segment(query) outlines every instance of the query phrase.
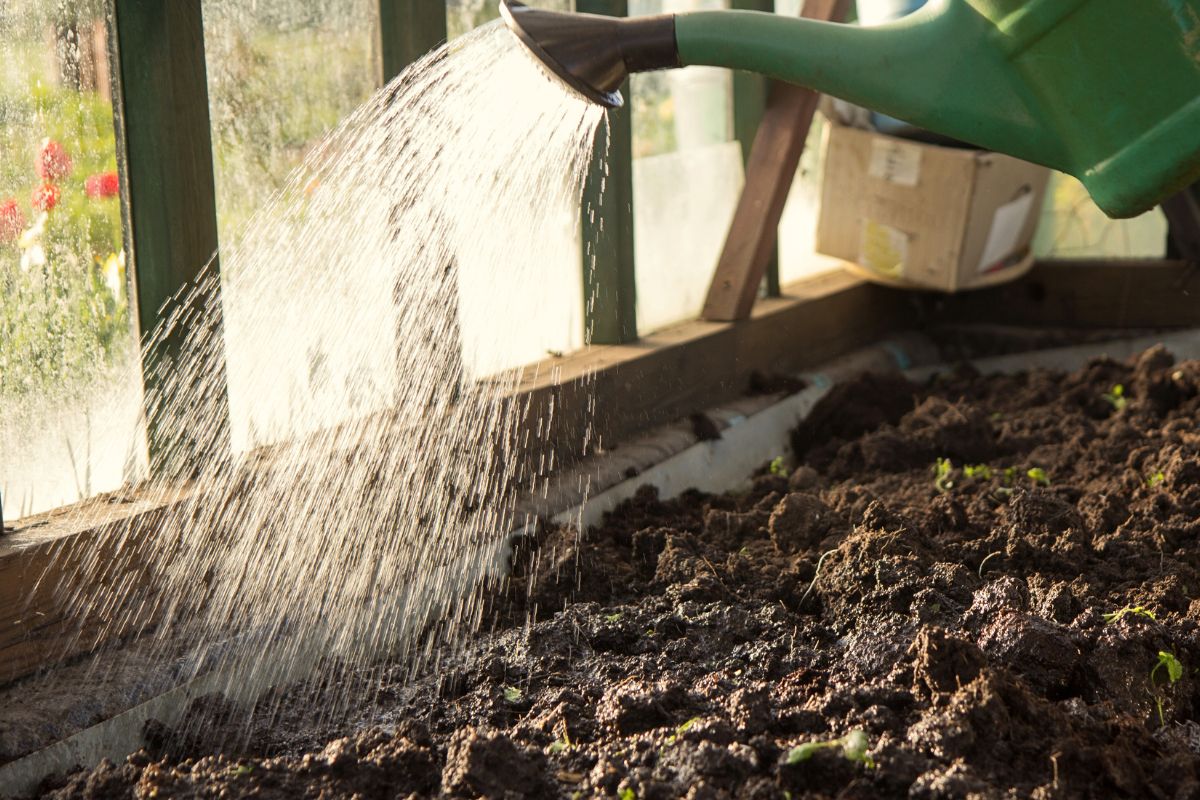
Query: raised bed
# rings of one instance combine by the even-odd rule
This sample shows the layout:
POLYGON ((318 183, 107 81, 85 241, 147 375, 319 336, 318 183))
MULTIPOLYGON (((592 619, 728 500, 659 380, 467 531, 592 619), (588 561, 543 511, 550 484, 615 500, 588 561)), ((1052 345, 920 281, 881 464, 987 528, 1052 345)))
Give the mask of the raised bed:
POLYGON ((567 526, 546 526, 518 551, 506 597, 494 610, 494 628, 410 683, 397 667, 345 721, 322 721, 310 692, 274 695, 283 718, 246 725, 244 713, 215 701, 198 704, 179 737, 152 726, 149 747, 127 760, 45 784, 55 797, 208 795, 331 796, 757 797, 1190 796, 1198 792, 1195 670, 1200 666, 1200 556, 1196 521, 1200 490, 1200 362, 1177 362, 1159 348, 1126 363, 1098 359, 1072 375, 1043 371, 1005 376, 947 375, 914 385, 893 374, 834 386, 790 438, 796 454, 788 476, 763 474, 744 491, 718 497, 689 493, 666 501, 645 490, 583 537, 567 526), (865 734, 871 767, 838 747, 794 751, 806 743, 835 740, 857 730, 865 734))

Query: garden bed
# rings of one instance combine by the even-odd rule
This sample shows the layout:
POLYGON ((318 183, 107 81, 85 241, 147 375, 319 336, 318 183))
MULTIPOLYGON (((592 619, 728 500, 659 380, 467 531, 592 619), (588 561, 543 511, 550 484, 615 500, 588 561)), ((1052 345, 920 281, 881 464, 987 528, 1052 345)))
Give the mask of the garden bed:
POLYGON ((346 723, 320 722, 306 693, 271 697, 279 721, 244 728, 241 714, 214 699, 197 707, 195 715, 222 723, 182 737, 151 725, 148 748, 127 760, 47 781, 45 791, 55 797, 295 796, 682 797, 1199 797, 1196 668, 1200 666, 1200 542, 1200 362, 1179 363, 1157 348, 1126 364, 1098 359, 1070 376, 1044 371, 986 378, 965 372, 917 386, 897 377, 866 377, 836 386, 792 436, 798 465, 765 470, 746 491, 717 497, 690 493, 666 502, 647 489, 581 538, 570 528, 546 527, 517 552, 507 596, 495 607, 490 631, 411 682, 402 668, 370 679, 370 702, 346 723), (867 747, 804 748, 805 743, 836 741, 858 730, 867 747))

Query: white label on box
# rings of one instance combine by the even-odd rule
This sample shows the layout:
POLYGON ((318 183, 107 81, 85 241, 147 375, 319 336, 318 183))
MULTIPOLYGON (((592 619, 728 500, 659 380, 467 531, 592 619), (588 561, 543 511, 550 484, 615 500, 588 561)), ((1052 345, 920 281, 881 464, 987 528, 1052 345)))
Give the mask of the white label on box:
POLYGON ((872 147, 869 168, 869 175, 901 186, 914 187, 918 185, 921 167, 922 151, 920 146, 875 136, 872 142, 872 147))
POLYGON ((1003 265, 1004 260, 1017 248, 1029 215, 1033 208, 1033 202, 1035 195, 1032 191, 1025 191, 1020 197, 1000 207, 996 210, 982 256, 978 266, 978 271, 983 274, 1003 265))
POLYGON ((891 226, 868 219, 864 222, 860 244, 859 263, 863 266, 887 277, 898 278, 902 276, 907 259, 910 235, 891 226))

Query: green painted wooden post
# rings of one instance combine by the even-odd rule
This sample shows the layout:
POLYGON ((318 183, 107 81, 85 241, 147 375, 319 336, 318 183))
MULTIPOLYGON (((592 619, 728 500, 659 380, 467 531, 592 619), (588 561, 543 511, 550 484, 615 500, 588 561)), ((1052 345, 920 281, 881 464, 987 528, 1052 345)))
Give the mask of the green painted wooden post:
MULTIPOLYGON (((751 148, 766 105, 768 81, 760 75, 736 70, 733 74, 733 121, 734 135, 741 145, 744 166, 748 163, 751 148)), ((768 263, 765 277, 767 296, 780 297, 778 250, 777 244, 775 251, 768 263)), ((730 9, 768 12, 773 13, 775 9, 775 0, 731 0, 730 9)))
POLYGON ((379 0, 380 42, 381 64, 385 84, 401 72, 409 65, 447 40, 447 17, 446 0, 379 0))
POLYGON ((143 375, 149 399, 146 409, 151 469, 155 474, 174 476, 205 459, 229 457, 228 410, 217 279, 196 283, 211 260, 212 277, 217 277, 217 225, 211 135, 206 79, 201 0, 110 0, 114 23, 110 43, 113 54, 114 111, 118 156, 125 198, 125 246, 133 280, 139 326, 144 340, 180 307, 179 296, 196 289, 217 318, 203 321, 214 329, 212 357, 205 363, 203 381, 181 370, 181 352, 185 331, 181 325, 143 358, 143 375), (197 403, 213 405, 205 411, 212 425, 204 430, 188 430, 172 424, 179 409, 169 400, 182 394, 175 389, 189 390, 188 411, 195 414, 197 403))
MULTIPOLYGON (((620 110, 609 113, 607 137, 603 123, 597 135, 592 167, 584 186, 582 207, 583 277, 586 329, 590 334, 590 341, 597 344, 620 344, 637 340, 635 271, 634 266, 634 231, 632 201, 632 138, 630 102, 620 110), (607 161, 608 175, 601 167, 607 161)), ((576 12, 622 16, 628 15, 628 0, 576 0, 576 12)), ((630 85, 627 80, 621 91, 629 100, 630 85)))

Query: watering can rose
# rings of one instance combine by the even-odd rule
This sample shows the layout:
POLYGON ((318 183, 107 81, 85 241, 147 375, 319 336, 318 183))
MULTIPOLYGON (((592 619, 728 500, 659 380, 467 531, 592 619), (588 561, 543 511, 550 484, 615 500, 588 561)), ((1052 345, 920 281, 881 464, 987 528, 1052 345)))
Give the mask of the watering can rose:
POLYGON ((56 181, 66 177, 70 174, 72 167, 72 161, 61 143, 51 139, 45 139, 42 143, 36 162, 36 170, 39 177, 46 182, 56 181))

